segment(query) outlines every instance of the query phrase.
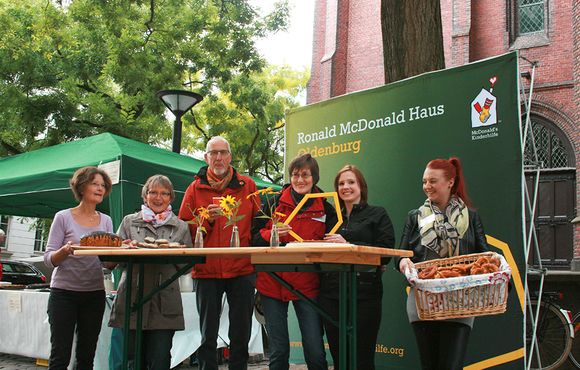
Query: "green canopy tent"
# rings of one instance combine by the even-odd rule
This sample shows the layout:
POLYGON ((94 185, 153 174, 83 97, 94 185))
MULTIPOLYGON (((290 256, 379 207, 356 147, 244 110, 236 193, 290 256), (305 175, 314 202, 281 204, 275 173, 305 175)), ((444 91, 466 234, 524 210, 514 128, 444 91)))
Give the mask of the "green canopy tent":
MULTIPOLYGON (((0 214, 46 218, 52 218, 57 211, 77 205, 69 186, 69 179, 78 168, 91 165, 103 165, 114 181, 112 192, 98 208, 111 216, 116 230, 124 216, 138 210, 142 204, 141 189, 147 178, 155 174, 163 174, 170 178, 174 186, 176 197, 173 203, 174 210, 179 208, 185 191, 200 168, 206 163, 199 160, 108 133, 105 133, 83 139, 0 159, 0 214)), ((255 178, 258 188, 272 187, 279 189, 280 187, 255 178)), ((111 359, 117 359, 118 354, 111 353, 111 359)), ((119 336, 111 340, 120 342, 119 336)))
MULTIPOLYGON (((100 210, 110 215, 116 228, 124 216, 139 209, 142 202, 141 195, 142 186, 148 177, 154 174, 163 174, 170 178, 177 193, 173 204, 174 209, 179 209, 184 192, 194 176, 205 163, 199 160, 108 133, 105 133, 83 139, 0 159, 0 214, 47 218, 51 218, 59 210, 75 206, 76 202, 69 187, 69 180, 76 169, 90 165, 104 165, 115 181, 110 196, 99 206, 100 210)), ((271 186, 278 187, 262 180, 254 179, 260 188, 271 186)))

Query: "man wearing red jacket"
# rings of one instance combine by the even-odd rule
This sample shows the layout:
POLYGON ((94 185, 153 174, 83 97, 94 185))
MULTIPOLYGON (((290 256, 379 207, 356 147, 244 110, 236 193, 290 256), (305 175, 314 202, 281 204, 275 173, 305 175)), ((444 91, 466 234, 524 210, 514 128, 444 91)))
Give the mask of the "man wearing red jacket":
MULTIPOLYGON (((249 258, 206 257, 206 263, 195 265, 192 275, 195 280, 197 307, 199 313, 202 338, 197 354, 200 370, 218 370, 217 341, 223 294, 225 293, 229 306, 229 333, 230 346, 229 369, 247 369, 248 353, 248 344, 251 333, 251 322, 254 306, 255 274, 249 258)), ((201 168, 194 180, 186 190, 179 212, 179 218, 187 221, 193 219, 193 212, 201 206, 209 210, 209 218, 203 223, 207 233, 204 238, 204 248, 229 247, 232 230, 232 225, 226 226, 226 218, 220 216, 220 208, 212 199, 229 195, 242 202, 237 213, 245 216, 237 222, 241 247, 250 246, 252 221, 260 206, 246 196, 256 191, 256 183, 250 178, 240 174, 230 166, 231 158, 230 145, 226 139, 216 135, 208 141, 204 157, 208 166, 201 168)), ((196 232, 196 225, 189 225, 193 238, 196 232)))

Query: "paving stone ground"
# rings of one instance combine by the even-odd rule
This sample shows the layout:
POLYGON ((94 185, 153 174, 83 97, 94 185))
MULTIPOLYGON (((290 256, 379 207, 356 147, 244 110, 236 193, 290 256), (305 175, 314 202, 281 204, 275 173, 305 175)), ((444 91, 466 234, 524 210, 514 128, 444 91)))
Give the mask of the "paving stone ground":
MULTIPOLYGON (((0 370, 46 370, 46 366, 36 366, 36 359, 20 356, 0 353, 0 370)), ((254 370, 268 370, 268 365, 267 360, 253 359, 248 368, 254 370)), ((184 364, 174 369, 184 370, 191 369, 198 369, 198 366, 191 366, 184 364)), ((289 366, 291 370, 306 370, 306 365, 296 365, 294 364, 289 366)), ((227 369, 227 365, 222 365, 219 369, 227 369)), ((94 369, 97 370, 107 370, 105 369, 94 369)))

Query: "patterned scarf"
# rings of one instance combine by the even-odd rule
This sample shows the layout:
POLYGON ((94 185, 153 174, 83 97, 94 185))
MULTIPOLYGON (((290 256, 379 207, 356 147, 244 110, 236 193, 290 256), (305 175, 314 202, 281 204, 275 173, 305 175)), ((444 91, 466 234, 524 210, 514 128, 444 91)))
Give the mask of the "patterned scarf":
POLYGON ((449 203, 444 213, 427 199, 424 204, 419 209, 418 223, 420 230, 421 240, 421 244, 435 252, 442 258, 450 257, 459 255, 459 241, 467 231, 469 219, 468 209, 460 198, 452 196, 449 203))
POLYGON ((152 211, 147 205, 143 204, 141 207, 143 221, 148 222, 146 223, 151 223, 154 228, 157 228, 167 223, 173 214, 171 205, 168 206, 167 209, 162 212, 157 214, 152 211))
POLYGON ((225 189, 230 182, 233 176, 233 168, 230 166, 227 173, 225 177, 221 179, 208 167, 207 174, 207 179, 210 186, 216 191, 221 192, 225 189))

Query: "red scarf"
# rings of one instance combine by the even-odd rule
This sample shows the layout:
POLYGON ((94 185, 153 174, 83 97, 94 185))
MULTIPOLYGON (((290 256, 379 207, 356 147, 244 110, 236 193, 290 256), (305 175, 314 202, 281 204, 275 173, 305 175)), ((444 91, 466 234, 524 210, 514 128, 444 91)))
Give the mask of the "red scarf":
POLYGON ((221 179, 208 167, 207 176, 208 182, 212 188, 221 193, 227 186, 230 182, 233 176, 233 168, 230 166, 226 175, 226 176, 221 179))

